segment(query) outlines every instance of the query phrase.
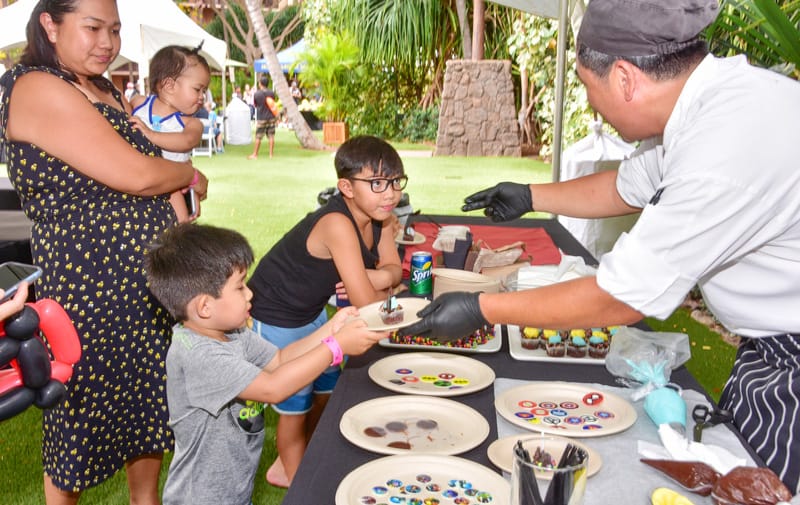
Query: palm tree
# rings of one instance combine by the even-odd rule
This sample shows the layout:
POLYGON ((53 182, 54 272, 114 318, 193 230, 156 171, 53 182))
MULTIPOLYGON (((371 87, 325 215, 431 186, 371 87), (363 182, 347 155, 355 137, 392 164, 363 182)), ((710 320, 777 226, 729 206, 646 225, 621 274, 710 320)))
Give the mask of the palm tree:
POLYGON ((255 31, 258 42, 265 59, 278 96, 285 110, 290 123, 293 127, 296 136, 304 148, 319 150, 325 149, 325 145, 316 137, 302 115, 291 94, 290 88, 279 63, 273 42, 265 23, 260 0, 244 0, 249 19, 255 31))
POLYGON ((392 0, 340 0, 330 5, 332 30, 352 33, 361 51, 362 61, 372 63, 378 71, 389 71, 415 84, 404 88, 416 93, 414 100, 424 107, 431 106, 440 95, 446 61, 456 55, 460 48, 460 34, 458 17, 452 1, 432 0, 398 1, 392 0))
POLYGON ((462 43, 462 55, 464 59, 468 60, 472 59, 472 46, 471 41, 472 39, 467 8, 467 0, 456 0, 456 7, 461 35, 462 43))
POLYGON ((480 33, 470 33, 468 5, 475 3, 464 0, 421 0, 407 1, 385 0, 339 0, 329 5, 331 13, 330 29, 354 34, 364 62, 370 62, 380 71, 389 71, 408 84, 400 87, 410 92, 415 89, 416 96, 404 99, 423 108, 436 104, 442 90, 446 61, 455 58, 478 58, 471 39, 485 40, 479 51, 491 58, 509 58, 505 41, 511 26, 510 9, 498 4, 488 3, 481 9, 476 28, 480 33))
POLYGON ((776 69, 796 78, 800 78, 800 0, 726 0, 722 6, 720 14, 714 23, 708 27, 705 33, 713 52, 720 55, 728 54, 745 53, 751 62, 763 67, 776 69))

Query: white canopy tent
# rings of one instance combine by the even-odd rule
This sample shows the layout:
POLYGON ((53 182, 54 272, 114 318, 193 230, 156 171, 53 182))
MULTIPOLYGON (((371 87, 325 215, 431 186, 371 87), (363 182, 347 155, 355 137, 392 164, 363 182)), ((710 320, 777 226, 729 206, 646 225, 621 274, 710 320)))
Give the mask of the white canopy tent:
MULTIPOLYGON (((227 48, 225 42, 210 35, 185 14, 180 9, 172 0, 118 0, 118 9, 122 23, 121 34, 122 45, 119 55, 109 68, 113 70, 130 62, 138 64, 140 79, 145 80, 148 74, 149 60, 157 50, 166 45, 175 44, 193 47, 203 42, 201 53, 208 61, 211 67, 225 72, 227 48)), ((27 43, 25 32, 28 20, 38 0, 19 0, 9 6, 0 10, 0 50, 23 46, 27 43)))

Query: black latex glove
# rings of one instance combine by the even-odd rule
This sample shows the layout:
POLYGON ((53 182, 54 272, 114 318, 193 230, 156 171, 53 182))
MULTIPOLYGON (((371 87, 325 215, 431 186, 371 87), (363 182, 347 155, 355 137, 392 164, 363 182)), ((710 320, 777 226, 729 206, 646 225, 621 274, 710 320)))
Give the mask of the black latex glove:
POLYGON ((480 293, 450 292, 439 296, 417 314, 421 320, 407 327, 398 330, 400 335, 418 335, 432 338, 440 342, 448 342, 471 335, 477 329, 489 324, 481 312, 478 300, 480 293))
POLYGON ((493 187, 476 193, 465 198, 462 208, 463 212, 484 208, 484 214, 494 222, 509 221, 520 217, 526 213, 533 210, 530 189, 529 185, 509 182, 502 182, 493 187))

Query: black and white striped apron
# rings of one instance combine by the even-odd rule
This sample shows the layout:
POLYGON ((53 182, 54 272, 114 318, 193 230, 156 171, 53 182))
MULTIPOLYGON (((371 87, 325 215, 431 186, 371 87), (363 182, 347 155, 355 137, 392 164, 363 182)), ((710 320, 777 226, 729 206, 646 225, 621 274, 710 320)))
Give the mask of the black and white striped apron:
POLYGON ((724 389, 719 403, 721 408, 733 411, 735 425, 754 450, 794 494, 800 493, 800 334, 785 334, 771 337, 743 339, 730 377, 724 389))

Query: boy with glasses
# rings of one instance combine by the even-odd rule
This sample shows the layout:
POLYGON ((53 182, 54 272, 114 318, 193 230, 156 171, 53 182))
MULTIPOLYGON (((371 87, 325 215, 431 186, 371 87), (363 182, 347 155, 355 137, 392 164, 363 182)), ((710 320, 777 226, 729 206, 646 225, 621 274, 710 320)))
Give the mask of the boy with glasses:
MULTIPOLYGON (((248 284, 254 294, 252 312, 255 331, 281 348, 312 332, 327 320, 326 303, 333 294, 346 298, 357 307, 385 299, 389 290, 402 282, 402 267, 395 243, 393 210, 399 202, 407 181, 401 159, 395 149, 383 140, 370 136, 362 136, 349 139, 337 151, 334 162, 337 174, 339 194, 335 195, 323 206, 300 221, 261 259, 248 284)), ((274 485, 285 487, 290 484, 302 457, 308 440, 340 373, 339 367, 331 367, 309 386, 286 401, 272 406, 280 414, 277 430, 278 458, 267 473, 267 481, 274 485)))

